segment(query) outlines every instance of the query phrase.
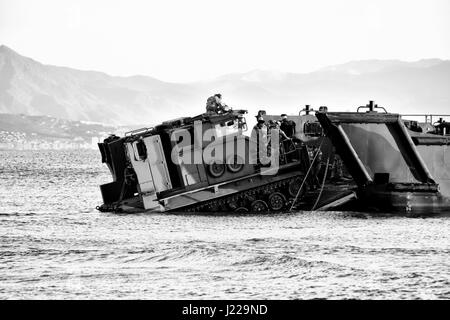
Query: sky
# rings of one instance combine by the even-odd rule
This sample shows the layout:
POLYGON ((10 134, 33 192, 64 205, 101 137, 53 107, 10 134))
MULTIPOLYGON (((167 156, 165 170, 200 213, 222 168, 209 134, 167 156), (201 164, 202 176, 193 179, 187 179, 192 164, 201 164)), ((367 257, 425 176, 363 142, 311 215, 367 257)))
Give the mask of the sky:
POLYGON ((248 71, 258 69, 292 72, 310 72, 322 67, 355 60, 374 59, 395 59, 411 61, 427 58, 450 59, 450 0, 314 0, 304 1, 266 0, 160 0, 0 0, 0 42, 21 54, 47 64, 66 66, 86 70, 98 70, 114 75, 126 76, 140 74, 172 82, 186 82, 212 78, 223 74, 248 71))

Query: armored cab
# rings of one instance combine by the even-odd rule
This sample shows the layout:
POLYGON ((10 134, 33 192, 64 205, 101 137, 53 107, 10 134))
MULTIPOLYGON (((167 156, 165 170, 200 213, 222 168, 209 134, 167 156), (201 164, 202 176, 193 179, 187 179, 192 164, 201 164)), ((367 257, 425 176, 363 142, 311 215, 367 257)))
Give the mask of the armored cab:
POLYGON ((288 208, 294 199, 301 199, 303 193, 301 189, 311 178, 305 177, 305 173, 311 167, 306 146, 300 142, 293 143, 289 150, 279 143, 278 132, 257 132, 249 136, 245 134, 247 127, 244 110, 233 110, 221 114, 209 113, 166 121, 154 127, 141 129, 126 133, 124 137, 111 136, 99 144, 103 162, 108 165, 114 181, 100 186, 104 203, 97 209, 104 211, 125 212, 129 213, 151 211, 174 212, 214 212, 278 211, 288 208))

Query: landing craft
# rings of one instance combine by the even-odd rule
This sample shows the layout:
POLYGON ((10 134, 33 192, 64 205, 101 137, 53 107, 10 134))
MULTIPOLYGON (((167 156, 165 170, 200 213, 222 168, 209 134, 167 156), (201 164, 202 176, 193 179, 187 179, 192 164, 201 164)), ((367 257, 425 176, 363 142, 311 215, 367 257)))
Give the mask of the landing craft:
MULTIPOLYGON (((316 150, 320 150, 320 156, 316 163, 316 177, 321 177, 321 189, 332 194, 336 192, 337 200, 327 205, 321 206, 321 210, 335 208, 340 202, 339 210, 419 215, 450 213, 450 123, 443 120, 450 115, 413 114, 403 116, 391 113, 370 101, 368 105, 357 108, 356 112, 328 112, 328 108, 324 106, 315 111, 308 105, 296 115, 291 115, 287 118, 296 123, 297 130, 296 137, 303 142, 311 154, 316 150), (336 189, 340 185, 346 186, 355 193, 345 196, 336 189), (419 117, 419 121, 410 119, 419 117)), ((279 119, 280 115, 268 115, 262 109, 259 113, 266 121, 279 119)))
MULTIPOLYGON (((398 114, 389 113, 383 108, 379 108, 371 100, 368 105, 358 108, 357 112, 318 112, 316 115, 326 135, 331 141, 357 185, 357 193, 359 200, 358 208, 362 210, 375 210, 383 212, 398 213, 416 215, 450 213, 450 124, 443 119, 446 115, 422 115, 424 122, 405 120, 398 114), (439 121, 433 123, 433 117, 439 117, 439 121)), ((421 115, 410 115, 416 117, 421 115)))

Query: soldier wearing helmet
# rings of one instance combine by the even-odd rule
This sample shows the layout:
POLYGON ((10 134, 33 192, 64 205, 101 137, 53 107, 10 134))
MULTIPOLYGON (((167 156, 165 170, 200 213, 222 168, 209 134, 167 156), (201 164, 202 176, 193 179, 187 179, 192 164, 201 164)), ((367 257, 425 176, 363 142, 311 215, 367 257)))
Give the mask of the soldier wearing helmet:
POLYGON ((210 114, 214 113, 217 114, 223 113, 228 111, 229 109, 222 101, 222 95, 219 93, 212 96, 207 99, 206 108, 206 112, 210 114))
POLYGON ((265 121, 261 115, 257 115, 257 124, 253 128, 251 135, 252 139, 256 142, 256 148, 257 164, 266 164, 268 160, 267 159, 267 137, 268 129, 266 125, 265 121))

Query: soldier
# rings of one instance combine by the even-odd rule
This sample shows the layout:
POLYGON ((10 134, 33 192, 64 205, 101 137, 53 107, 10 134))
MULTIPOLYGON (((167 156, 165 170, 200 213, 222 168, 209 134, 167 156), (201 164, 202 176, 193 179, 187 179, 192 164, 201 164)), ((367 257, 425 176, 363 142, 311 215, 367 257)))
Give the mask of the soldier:
POLYGON ((253 127, 252 134, 251 134, 253 139, 256 143, 256 147, 257 163, 260 164, 264 163, 265 165, 267 162, 267 134, 268 130, 264 120, 261 116, 257 116, 257 124, 253 127))
POLYGON ((273 120, 269 120, 268 125, 268 156, 272 156, 272 152, 275 152, 275 148, 278 148, 279 152, 278 153, 280 157, 280 161, 284 163, 286 162, 285 157, 284 141, 288 139, 289 139, 286 135, 280 128, 280 122, 278 121, 273 120), (275 140, 274 135, 275 135, 279 136, 278 137, 277 141, 276 139, 277 145, 272 145, 272 141, 274 138, 275 140))
POLYGON ((229 110, 227 106, 222 102, 222 96, 220 93, 213 96, 212 96, 207 99, 206 110, 207 113, 214 113, 219 114, 225 112, 229 110))
POLYGON ((288 139, 289 139, 283 130, 282 131, 280 125, 282 124, 278 121, 273 120, 269 120, 268 123, 267 129, 268 133, 269 141, 271 140, 270 138, 272 131, 272 130, 276 130, 273 132, 278 132, 280 140, 278 141, 282 141, 288 139))
POLYGON ((281 122, 280 129, 285 133, 288 138, 292 138, 295 136, 296 130, 296 125, 294 121, 290 120, 287 119, 287 115, 286 114, 282 114, 281 117, 281 122))
POLYGON ((263 131, 265 135, 267 132, 267 127, 265 123, 265 120, 260 116, 258 116, 257 119, 257 123, 253 128, 254 131, 256 132, 263 131))
POLYGON ((272 128, 278 131, 280 136, 280 141, 283 140, 289 139, 289 138, 286 134, 281 128, 281 122, 279 121, 273 121, 273 126, 272 128))

